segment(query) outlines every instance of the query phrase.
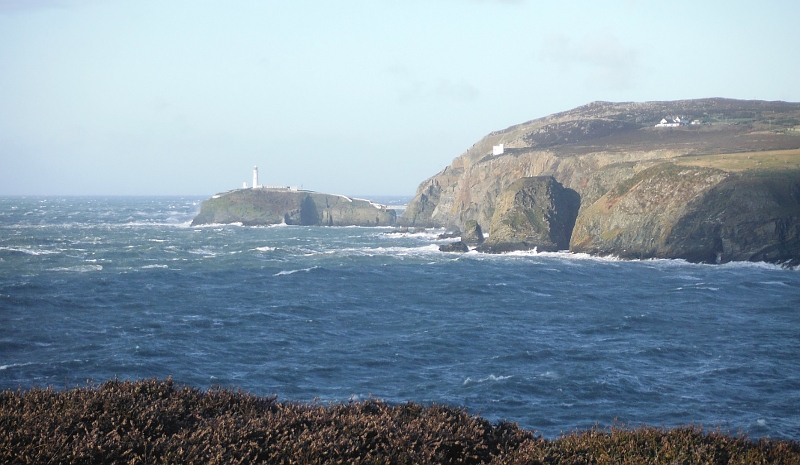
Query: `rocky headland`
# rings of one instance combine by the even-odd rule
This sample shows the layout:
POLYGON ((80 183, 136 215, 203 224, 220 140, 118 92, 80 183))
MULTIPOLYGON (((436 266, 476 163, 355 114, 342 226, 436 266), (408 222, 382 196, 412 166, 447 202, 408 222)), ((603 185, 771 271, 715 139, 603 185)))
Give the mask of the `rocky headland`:
POLYGON ((350 198, 345 196, 299 190, 283 189, 250 188, 235 190, 215 195, 202 203, 200 212, 192 222, 192 226, 210 224, 223 224, 240 223, 246 226, 284 224, 293 225, 334 226, 390 226, 396 223, 396 211, 367 200, 350 198))
POLYGON ((800 103, 707 99, 666 102, 622 103, 597 102, 493 132, 481 139, 440 172, 422 183, 397 224, 407 227, 443 227, 463 230, 469 222, 475 222, 488 237, 477 249, 487 252, 533 249, 570 251, 633 258, 682 258, 693 262, 716 263, 745 260, 797 265, 800 261, 800 103), (502 154, 493 155, 493 147, 502 144, 502 154))

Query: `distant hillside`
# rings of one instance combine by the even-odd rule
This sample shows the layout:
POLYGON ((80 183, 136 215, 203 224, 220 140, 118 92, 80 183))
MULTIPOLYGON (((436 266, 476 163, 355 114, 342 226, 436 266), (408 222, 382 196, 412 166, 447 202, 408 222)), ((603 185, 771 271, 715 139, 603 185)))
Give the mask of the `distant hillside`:
MULTIPOLYGON (((800 258, 800 103, 748 101, 715 98, 666 102, 622 103, 597 102, 524 123, 485 136, 439 173, 420 184, 417 193, 398 223, 405 226, 463 227, 470 220, 477 221, 490 238, 483 250, 492 251, 492 231, 502 229, 503 244, 494 243, 494 250, 527 249, 543 245, 538 232, 549 230, 546 207, 537 217, 495 211, 501 203, 519 214, 521 206, 534 201, 527 192, 506 190, 519 178, 550 177, 581 198, 570 242, 570 250, 637 258, 661 257, 720 263, 732 260, 763 260, 775 262, 797 262, 800 258), (676 127, 655 127, 665 120, 669 125, 679 119, 683 124, 676 127), (503 144, 503 154, 493 155, 493 147, 503 144)), ((559 200, 539 191, 537 202, 555 205, 559 200)))

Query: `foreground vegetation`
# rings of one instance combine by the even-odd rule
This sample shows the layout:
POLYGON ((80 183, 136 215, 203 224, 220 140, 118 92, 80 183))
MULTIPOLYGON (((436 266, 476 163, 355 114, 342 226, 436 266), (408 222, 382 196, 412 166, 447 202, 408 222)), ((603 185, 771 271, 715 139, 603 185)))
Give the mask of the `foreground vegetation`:
POLYGON ((704 432, 700 427, 619 429, 613 428, 576 432, 548 441, 510 423, 491 424, 460 409, 433 405, 426 407, 411 403, 393 406, 376 400, 327 405, 286 403, 225 389, 200 390, 176 385, 170 380, 110 381, 101 385, 64 391, 45 389, 0 392, 0 463, 142 463, 487 463, 510 464, 800 464, 800 444, 792 441, 750 440, 717 432, 704 432))

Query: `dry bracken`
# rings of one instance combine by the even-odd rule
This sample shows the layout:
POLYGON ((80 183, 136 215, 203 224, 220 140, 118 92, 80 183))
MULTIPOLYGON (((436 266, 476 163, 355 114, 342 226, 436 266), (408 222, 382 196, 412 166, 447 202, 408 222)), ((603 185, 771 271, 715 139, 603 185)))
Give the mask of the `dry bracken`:
POLYGON ((459 408, 436 405, 424 406, 413 403, 394 405, 375 400, 326 405, 277 402, 275 397, 259 397, 235 390, 216 388, 205 391, 175 384, 171 379, 135 381, 110 381, 99 385, 60 391, 40 388, 0 392, 0 463, 123 464, 175 463, 214 464, 290 463, 317 464, 327 463, 580 464, 752 464, 763 463, 800 464, 800 445, 794 441, 752 440, 694 426, 671 429, 648 428, 612 428, 570 433, 554 440, 546 440, 505 421, 494 425, 459 408))

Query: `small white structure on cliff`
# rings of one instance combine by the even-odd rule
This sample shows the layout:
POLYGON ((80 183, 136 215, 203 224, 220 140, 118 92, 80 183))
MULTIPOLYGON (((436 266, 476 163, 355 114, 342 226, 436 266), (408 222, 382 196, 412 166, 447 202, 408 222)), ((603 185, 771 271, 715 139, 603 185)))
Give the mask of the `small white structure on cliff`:
POLYGON ((492 154, 493 156, 502 155, 504 152, 504 144, 499 144, 501 145, 493 146, 492 150, 492 154))
POLYGON ((253 188, 257 188, 260 187, 258 183, 258 170, 257 166, 254 166, 253 175, 253 182, 252 186, 253 188))

